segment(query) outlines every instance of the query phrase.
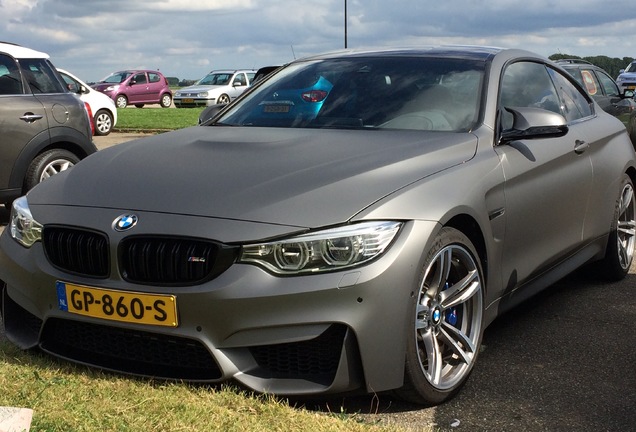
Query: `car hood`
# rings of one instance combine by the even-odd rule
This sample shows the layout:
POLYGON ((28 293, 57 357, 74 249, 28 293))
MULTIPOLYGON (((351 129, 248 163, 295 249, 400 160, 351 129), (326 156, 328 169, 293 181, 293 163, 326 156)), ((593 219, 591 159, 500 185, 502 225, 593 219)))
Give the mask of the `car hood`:
POLYGON ((636 79, 636 72, 627 72, 619 75, 619 78, 624 79, 628 79, 632 80, 636 79))
POLYGON ((472 158, 476 150, 477 138, 471 134, 408 131, 248 128, 200 126, 133 141, 105 149, 87 158, 73 168, 52 177, 32 190, 29 195, 29 202, 35 205, 66 205, 181 214, 269 223, 300 227, 316 227, 344 222, 365 208, 399 189, 430 175, 472 158))

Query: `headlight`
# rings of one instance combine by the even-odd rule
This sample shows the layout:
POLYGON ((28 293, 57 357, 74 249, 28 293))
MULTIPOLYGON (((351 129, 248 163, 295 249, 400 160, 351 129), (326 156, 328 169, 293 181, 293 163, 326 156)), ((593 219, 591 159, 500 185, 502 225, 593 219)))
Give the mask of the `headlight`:
POLYGON ((181 97, 181 93, 179 92, 175 92, 174 97, 181 97))
POLYGON ((202 98, 207 98, 208 96, 208 92, 206 91, 204 92, 202 92, 198 93, 197 97, 202 98))
POLYGON ((623 81, 623 77, 622 76, 618 76, 616 80, 618 82, 619 82, 623 81))
POLYGON ((13 202, 10 219, 10 235, 19 243, 26 247, 30 247, 37 241, 41 240, 42 225, 34 219, 30 211, 26 197, 23 196, 17 199, 13 202))
POLYGON ((109 92, 117 90, 119 87, 119 85, 112 85, 114 86, 109 86, 103 91, 107 91, 109 92))
POLYGON ((374 221, 339 227, 310 233, 277 241, 243 246, 239 262, 256 264, 277 274, 291 275, 305 273, 312 273, 339 270, 355 266, 369 261, 381 255, 391 243, 403 223, 392 221, 374 221))

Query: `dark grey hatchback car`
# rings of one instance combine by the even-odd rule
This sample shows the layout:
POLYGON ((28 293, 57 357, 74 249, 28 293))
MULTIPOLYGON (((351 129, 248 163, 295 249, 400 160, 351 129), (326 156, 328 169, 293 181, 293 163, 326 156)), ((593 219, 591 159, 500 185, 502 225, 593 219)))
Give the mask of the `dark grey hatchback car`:
POLYGON ((0 132, 2 139, 0 146, 0 205, 9 203, 46 178, 75 164, 88 155, 95 152, 96 148, 92 140, 92 127, 88 108, 74 95, 67 91, 47 54, 9 43, 0 42, 0 121, 0 132))

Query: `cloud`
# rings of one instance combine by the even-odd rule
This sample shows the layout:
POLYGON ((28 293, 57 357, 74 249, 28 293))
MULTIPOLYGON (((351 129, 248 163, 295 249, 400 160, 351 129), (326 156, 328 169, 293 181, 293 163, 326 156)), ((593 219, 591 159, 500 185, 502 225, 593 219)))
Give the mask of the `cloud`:
MULTIPOLYGON (((90 0, 0 0, 0 32, 4 40, 15 42, 49 53, 54 62, 90 81, 101 78, 113 70, 141 65, 161 70, 171 76, 192 79, 199 78, 213 68, 254 67, 286 63, 294 58, 342 48, 344 44, 344 0, 90 0)), ((546 56, 559 51, 581 56, 602 55, 617 57, 633 56, 636 51, 630 35, 636 34, 636 20, 623 18, 619 11, 633 10, 632 0, 613 0, 610 5, 594 0, 539 0, 532 2, 516 0, 448 0, 434 4, 417 0, 347 0, 347 43, 350 48, 388 45, 479 44, 530 49, 546 56)))

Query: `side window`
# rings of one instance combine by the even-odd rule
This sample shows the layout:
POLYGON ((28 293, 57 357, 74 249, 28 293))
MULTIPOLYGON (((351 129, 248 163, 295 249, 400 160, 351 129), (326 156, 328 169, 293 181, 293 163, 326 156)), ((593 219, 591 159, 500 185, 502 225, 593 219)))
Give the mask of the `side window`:
POLYGON ((597 72, 597 75, 604 93, 606 96, 615 97, 620 96, 620 92, 614 80, 603 72, 597 72))
POLYGON ((0 54, 0 95, 10 95, 23 94, 23 89, 18 67, 14 59, 6 55, 0 54))
POLYGON ((134 80, 136 84, 145 84, 147 83, 147 79, 145 73, 138 73, 140 74, 136 74, 133 79, 134 80))
POLYGON ((148 73, 149 81, 151 83, 159 82, 160 81, 160 77, 159 74, 153 73, 148 73))
POLYGON ((588 97, 584 94, 564 76, 556 70, 550 68, 549 70, 552 77, 557 88, 562 105, 563 114, 568 122, 570 122, 584 118, 593 115, 592 104, 588 97))
POLYGON ((23 76, 26 80, 32 93, 61 93, 65 92, 61 83, 53 71, 52 66, 46 59, 19 59, 19 63, 23 76))
POLYGON ((60 75, 61 75, 66 84, 68 89, 72 92, 75 93, 79 93, 81 86, 80 84, 69 76, 65 74, 61 73, 60 75))
POLYGON ((500 94, 500 104, 502 116, 502 125, 503 129, 508 129, 512 127, 513 119, 512 114, 505 110, 505 107, 533 107, 540 108, 561 114, 559 103, 559 99, 554 85, 544 65, 539 63, 531 62, 516 62, 507 67, 502 78, 500 94))
POLYGON ((246 78, 244 73, 237 73, 234 78, 232 86, 233 85, 243 86, 247 85, 246 78))
POLYGON ((596 76, 592 70, 585 69, 581 71, 583 79, 582 85, 584 86, 587 91, 589 95, 594 96, 601 93, 600 86, 596 77, 596 76))

